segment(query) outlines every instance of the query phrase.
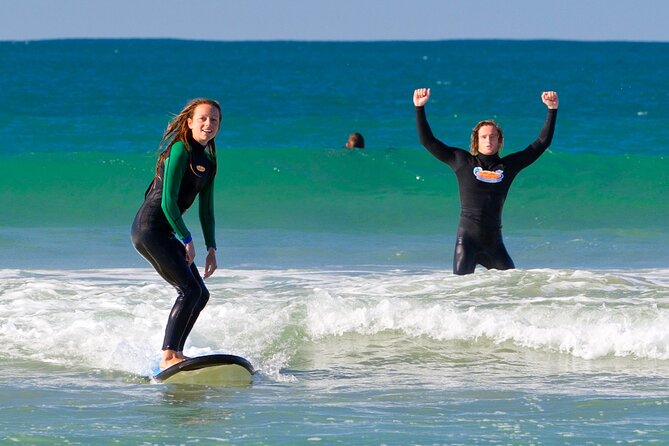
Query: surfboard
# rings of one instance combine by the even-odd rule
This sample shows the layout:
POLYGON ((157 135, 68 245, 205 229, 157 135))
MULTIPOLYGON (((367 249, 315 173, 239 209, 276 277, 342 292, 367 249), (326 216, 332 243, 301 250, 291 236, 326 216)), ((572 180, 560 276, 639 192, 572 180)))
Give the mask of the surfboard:
POLYGON ((241 386, 251 384, 253 375, 255 371, 250 362, 244 358, 235 355, 219 354, 214 354, 187 359, 164 370, 152 377, 153 381, 159 383, 195 385, 222 386, 241 386))

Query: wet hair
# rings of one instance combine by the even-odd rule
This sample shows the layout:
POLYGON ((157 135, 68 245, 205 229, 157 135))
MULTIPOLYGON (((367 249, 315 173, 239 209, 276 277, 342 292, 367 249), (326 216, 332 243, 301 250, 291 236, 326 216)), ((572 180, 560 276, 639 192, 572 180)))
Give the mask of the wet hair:
POLYGON ((496 130, 498 134, 498 139, 499 147, 498 152, 501 152, 503 146, 504 140, 503 132, 501 128, 497 122, 493 120, 483 120, 478 123, 473 129, 471 134, 470 151, 471 155, 476 155, 479 153, 478 146, 478 133, 480 129, 484 126, 493 126, 496 130))
POLYGON ((348 148, 363 148, 365 147, 365 143, 364 138, 362 134, 355 132, 357 133, 351 133, 348 138, 348 140, 346 146, 348 148))
MULTIPOLYGON (((202 98, 197 98, 190 101, 168 124, 158 148, 161 152, 156 165, 156 177, 165 160, 169 155, 171 147, 177 142, 182 142, 187 150, 190 154, 191 148, 189 142, 189 138, 193 136, 188 124, 188 119, 193 117, 195 109, 200 105, 209 105, 217 109, 219 114, 219 129, 222 116, 220 104, 216 101, 212 99, 202 98)), ((214 138, 207 145, 206 149, 210 154, 213 161, 214 167, 213 173, 216 174, 216 150, 214 138)))

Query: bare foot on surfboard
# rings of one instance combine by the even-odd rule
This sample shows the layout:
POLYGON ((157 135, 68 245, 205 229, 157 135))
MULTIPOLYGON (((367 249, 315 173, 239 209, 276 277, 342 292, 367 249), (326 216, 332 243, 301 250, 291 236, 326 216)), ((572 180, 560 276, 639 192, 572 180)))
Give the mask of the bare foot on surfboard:
POLYGON ((181 362, 184 361, 183 353, 180 358, 178 353, 172 350, 163 350, 163 356, 160 362, 159 368, 163 370, 181 362))

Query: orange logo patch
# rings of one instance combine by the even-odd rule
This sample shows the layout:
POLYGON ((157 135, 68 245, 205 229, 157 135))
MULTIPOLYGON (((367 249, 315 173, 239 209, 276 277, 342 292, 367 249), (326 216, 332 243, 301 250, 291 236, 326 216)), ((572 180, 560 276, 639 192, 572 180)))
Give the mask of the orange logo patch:
POLYGON ((477 179, 477 180, 488 183, 497 183, 501 182, 504 176, 503 174, 503 170, 499 170, 493 171, 484 170, 480 167, 474 167, 473 173, 477 179))
POLYGON ((196 168, 199 172, 205 172, 206 170, 206 168, 205 167, 201 165, 197 165, 196 168))

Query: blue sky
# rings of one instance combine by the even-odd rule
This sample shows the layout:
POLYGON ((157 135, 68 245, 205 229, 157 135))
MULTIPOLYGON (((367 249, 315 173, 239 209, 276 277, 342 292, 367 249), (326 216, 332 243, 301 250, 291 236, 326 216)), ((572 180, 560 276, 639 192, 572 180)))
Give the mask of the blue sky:
POLYGON ((212 40, 425 40, 488 38, 649 41, 669 41, 669 1, 660 0, 351 0, 0 0, 0 40, 36 40, 58 38, 168 38, 212 40))

